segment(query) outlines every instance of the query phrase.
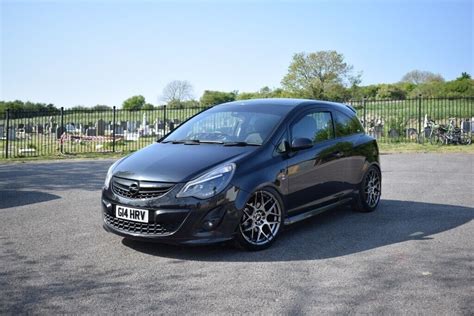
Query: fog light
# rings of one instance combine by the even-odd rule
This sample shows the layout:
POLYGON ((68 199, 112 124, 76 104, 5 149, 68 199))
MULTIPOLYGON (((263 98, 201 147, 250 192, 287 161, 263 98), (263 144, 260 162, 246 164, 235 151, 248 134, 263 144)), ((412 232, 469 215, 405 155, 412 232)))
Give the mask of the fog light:
POLYGON ((210 231, 217 228, 217 227, 220 223, 225 213, 225 209, 221 207, 219 207, 210 211, 203 220, 202 223, 202 230, 206 231, 210 231))
POLYGON ((107 211, 111 211, 112 209, 112 204, 104 200, 102 200, 102 202, 105 207, 107 211))

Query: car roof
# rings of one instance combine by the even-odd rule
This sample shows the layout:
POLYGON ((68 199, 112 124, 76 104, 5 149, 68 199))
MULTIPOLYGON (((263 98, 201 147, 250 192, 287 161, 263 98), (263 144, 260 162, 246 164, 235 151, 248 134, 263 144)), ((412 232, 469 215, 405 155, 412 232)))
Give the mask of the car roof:
POLYGON ((226 107, 242 109, 242 107, 246 107, 250 110, 251 109, 261 108, 269 106, 274 107, 271 109, 281 113, 287 113, 297 108, 301 108, 310 105, 316 105, 329 106, 327 107, 338 109, 348 114, 348 110, 354 114, 355 110, 351 107, 344 104, 326 101, 318 100, 304 99, 282 98, 265 98, 263 99, 255 99, 241 100, 229 102, 214 106, 214 108, 219 108, 226 107))

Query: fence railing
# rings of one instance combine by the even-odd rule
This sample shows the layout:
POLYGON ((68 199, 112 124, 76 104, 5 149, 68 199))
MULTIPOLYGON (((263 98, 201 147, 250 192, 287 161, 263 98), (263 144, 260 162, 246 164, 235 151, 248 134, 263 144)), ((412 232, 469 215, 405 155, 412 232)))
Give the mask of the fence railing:
MULTIPOLYGON (((201 107, 185 108, 172 108, 164 107, 147 110, 132 111, 113 108, 109 110, 98 111, 90 110, 70 110, 62 108, 58 111, 46 112, 18 112, 8 111, 0 116, 0 158, 39 156, 52 156, 60 154, 70 154, 119 152, 126 153, 145 147, 175 128, 188 118, 205 109, 201 107)), ((474 128, 474 98, 438 99, 420 98, 401 100, 360 100, 347 102, 357 109, 359 117, 365 128, 366 132, 382 142, 404 142, 425 141, 424 137, 429 134, 428 120, 431 119, 440 124, 448 124, 451 118, 456 125, 472 135, 474 128)))
POLYGON ((358 115, 367 133, 377 138, 379 142, 408 142, 413 141, 424 142, 430 133, 429 120, 433 120, 438 124, 449 125, 451 121, 454 125, 459 127, 469 134, 473 133, 474 107, 474 97, 456 98, 424 98, 420 97, 418 98, 399 100, 360 100, 348 102, 358 110, 358 115))

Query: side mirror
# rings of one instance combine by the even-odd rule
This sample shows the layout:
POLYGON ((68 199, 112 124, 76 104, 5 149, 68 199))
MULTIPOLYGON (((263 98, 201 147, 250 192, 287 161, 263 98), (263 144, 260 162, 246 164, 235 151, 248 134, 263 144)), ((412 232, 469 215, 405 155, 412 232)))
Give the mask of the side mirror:
POLYGON ((294 151, 302 150, 304 149, 311 148, 313 145, 313 141, 307 138, 294 138, 291 144, 291 149, 294 151))

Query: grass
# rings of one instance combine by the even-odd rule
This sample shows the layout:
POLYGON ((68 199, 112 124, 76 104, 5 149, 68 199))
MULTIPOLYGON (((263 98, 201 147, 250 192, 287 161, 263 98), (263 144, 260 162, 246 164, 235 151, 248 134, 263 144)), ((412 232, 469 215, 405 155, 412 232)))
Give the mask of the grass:
POLYGON ((429 144, 407 143, 378 143, 381 154, 407 153, 465 153, 474 154, 474 145, 433 145, 429 144))

